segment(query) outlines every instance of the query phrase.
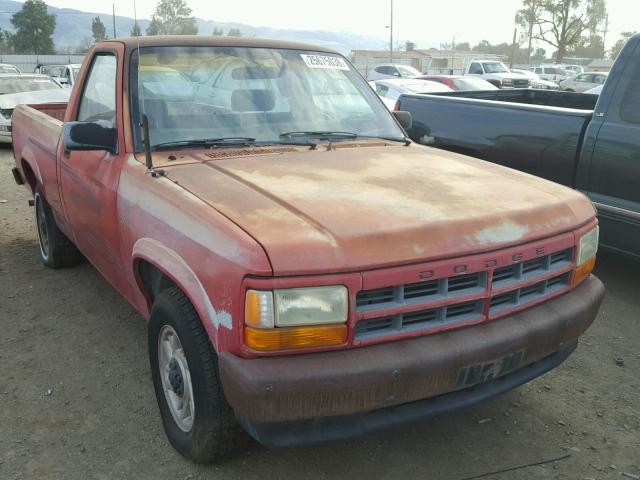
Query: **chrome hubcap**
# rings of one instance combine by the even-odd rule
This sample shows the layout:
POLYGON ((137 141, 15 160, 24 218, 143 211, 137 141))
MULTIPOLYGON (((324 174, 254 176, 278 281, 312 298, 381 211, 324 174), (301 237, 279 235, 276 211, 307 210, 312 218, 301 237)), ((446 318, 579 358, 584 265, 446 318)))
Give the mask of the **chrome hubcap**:
POLYGON ((43 257, 47 258, 49 251, 49 239, 47 226, 45 214, 41 198, 38 196, 36 200, 36 217, 38 232, 40 246, 43 257))
POLYGON ((171 326, 165 325, 161 330, 158 339, 158 364, 164 395, 174 420, 180 429, 188 433, 193 425, 195 411, 194 406, 193 389, 188 364, 178 334, 171 326))

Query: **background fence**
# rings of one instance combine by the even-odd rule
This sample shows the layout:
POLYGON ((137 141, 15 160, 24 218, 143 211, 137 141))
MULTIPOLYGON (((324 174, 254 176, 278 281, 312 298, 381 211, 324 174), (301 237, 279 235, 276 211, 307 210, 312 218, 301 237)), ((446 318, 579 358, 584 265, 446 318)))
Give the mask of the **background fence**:
POLYGON ((0 54, 0 63, 5 63, 15 65, 24 73, 32 73, 38 64, 67 64, 82 63, 84 59, 84 55, 40 55, 0 54))

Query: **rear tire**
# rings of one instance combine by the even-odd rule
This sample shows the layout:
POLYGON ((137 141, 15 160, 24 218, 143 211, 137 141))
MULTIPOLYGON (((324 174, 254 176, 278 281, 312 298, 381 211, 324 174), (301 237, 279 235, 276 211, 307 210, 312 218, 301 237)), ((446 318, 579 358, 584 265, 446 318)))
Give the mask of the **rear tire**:
POLYGON ((39 187, 36 187, 34 200, 36 221, 41 260, 44 265, 53 269, 69 267, 79 264, 83 260, 83 256, 71 241, 60 230, 57 225, 52 211, 50 206, 46 200, 39 187))
POLYGON ((197 313, 187 297, 175 286, 162 291, 156 298, 151 311, 148 336, 150 366, 157 400, 165 431, 171 445, 183 456, 197 463, 206 464, 224 460, 244 450, 248 443, 249 436, 237 423, 233 410, 226 400, 219 377, 217 356, 214 349, 197 313))

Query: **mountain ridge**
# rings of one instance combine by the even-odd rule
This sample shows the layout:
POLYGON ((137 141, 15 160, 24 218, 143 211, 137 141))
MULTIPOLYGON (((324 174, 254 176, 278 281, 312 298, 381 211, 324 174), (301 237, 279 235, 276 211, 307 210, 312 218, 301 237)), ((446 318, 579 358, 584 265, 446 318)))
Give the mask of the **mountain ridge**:
MULTIPOLYGON (((333 48, 346 55, 353 49, 384 49, 385 40, 380 38, 364 36, 346 32, 335 32, 319 30, 306 30, 284 29, 250 25, 234 22, 222 22, 197 18, 198 29, 199 35, 211 35, 215 28, 222 28, 225 32, 230 28, 238 28, 244 36, 272 38, 278 40, 288 40, 319 44, 333 48)), ((93 40, 91 28, 91 20, 98 15, 105 26, 109 37, 113 37, 113 17, 108 14, 89 12, 73 9, 48 6, 48 12, 56 15, 56 27, 53 38, 56 49, 61 53, 68 53, 72 50, 91 44, 93 40)), ((13 14, 22 8, 22 3, 11 0, 0 0, 0 28, 11 31, 15 30, 10 21, 13 14)), ((126 16, 116 15, 116 37, 122 37, 129 36, 134 24, 134 19, 126 16)), ((149 24, 149 19, 139 19, 138 23, 143 33, 149 24)))

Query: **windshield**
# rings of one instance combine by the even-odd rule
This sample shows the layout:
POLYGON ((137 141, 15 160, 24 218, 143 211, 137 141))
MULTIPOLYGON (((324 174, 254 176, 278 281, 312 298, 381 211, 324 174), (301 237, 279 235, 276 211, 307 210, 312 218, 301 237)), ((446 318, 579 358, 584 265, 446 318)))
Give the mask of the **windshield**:
MULTIPOLYGON (((361 136, 386 137, 404 137, 403 133, 380 100, 353 67, 338 55, 297 50, 280 49, 219 47, 146 47, 141 49, 138 78, 138 53, 132 55, 132 125, 139 126, 143 112, 147 115, 151 146, 204 139, 250 139, 256 142, 277 143, 292 132, 348 132, 361 136)), ((142 150, 140 127, 135 130, 137 151, 142 150)))
POLYGON ((400 72, 401 76, 406 77, 416 76, 420 75, 420 72, 414 68, 409 66, 404 66, 400 65, 396 66, 396 67, 399 72, 400 72))
POLYGON ((54 81, 50 78, 29 78, 22 77, 18 78, 10 78, 0 79, 0 95, 24 92, 32 91, 56 89, 61 88, 59 84, 54 81))
POLYGON ((508 73, 507 69, 502 63, 498 62, 484 62, 483 64, 485 72, 488 73, 508 73))

